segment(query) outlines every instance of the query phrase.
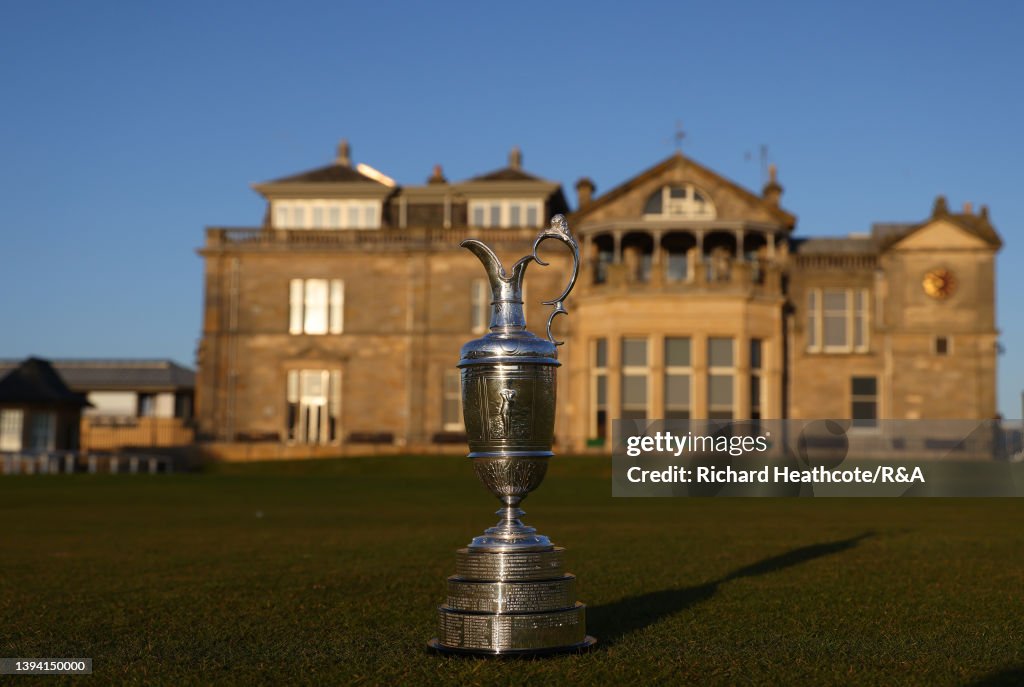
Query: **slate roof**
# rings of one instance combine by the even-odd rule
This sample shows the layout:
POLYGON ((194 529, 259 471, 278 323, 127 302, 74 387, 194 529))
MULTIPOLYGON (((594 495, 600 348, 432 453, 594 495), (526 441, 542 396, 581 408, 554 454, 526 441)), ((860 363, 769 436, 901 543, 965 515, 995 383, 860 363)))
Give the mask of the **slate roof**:
POLYGON ((470 179, 470 181, 529 181, 546 182, 546 180, 513 167, 505 167, 470 179))
POLYGON ((268 184, 297 183, 334 183, 357 182, 369 182, 385 186, 378 180, 365 175, 348 165, 334 163, 329 165, 266 182, 268 184))
MULTIPOLYGON (((77 391, 106 390, 189 390, 195 387, 195 372, 170 360, 124 359, 67 359, 53 361, 53 367, 68 386, 77 391)), ((0 361, 0 375, 19 365, 16 361, 0 361)))
POLYGON ((868 255, 877 253, 877 245, 873 238, 868 236, 861 237, 826 237, 797 239, 793 242, 798 255, 868 255))
POLYGON ((89 405, 83 394, 72 391, 47 360, 31 357, 19 364, 13 365, 10 370, 5 370, 0 381, 0 403, 25 403, 82 407, 89 405))

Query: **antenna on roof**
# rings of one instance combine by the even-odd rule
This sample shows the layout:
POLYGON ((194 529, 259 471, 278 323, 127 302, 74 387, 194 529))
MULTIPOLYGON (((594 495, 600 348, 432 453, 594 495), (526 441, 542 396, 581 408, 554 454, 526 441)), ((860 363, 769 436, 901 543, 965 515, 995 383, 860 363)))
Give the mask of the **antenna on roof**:
POLYGON ((676 153, 681 155, 682 143, 686 136, 686 134, 683 128, 681 120, 677 119, 675 125, 675 131, 673 136, 676 153))

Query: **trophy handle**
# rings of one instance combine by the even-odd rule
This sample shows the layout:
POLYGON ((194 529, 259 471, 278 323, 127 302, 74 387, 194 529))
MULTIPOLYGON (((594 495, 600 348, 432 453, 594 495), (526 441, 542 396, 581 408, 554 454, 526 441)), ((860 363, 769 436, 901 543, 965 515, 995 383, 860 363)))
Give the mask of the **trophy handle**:
POLYGON ((564 301, 572 290, 577 280, 580 262, 579 246, 569 229, 566 219, 562 214, 556 214, 551 221, 551 226, 540 233, 533 244, 532 258, 541 266, 549 265, 540 259, 537 254, 538 247, 546 239, 556 239, 565 243, 572 250, 573 268, 570 280, 561 295, 554 299, 541 302, 545 305, 552 305, 553 309, 547 321, 546 330, 548 340, 556 345, 563 345, 565 341, 555 341, 551 331, 552 322, 558 314, 569 314, 564 305, 564 301))

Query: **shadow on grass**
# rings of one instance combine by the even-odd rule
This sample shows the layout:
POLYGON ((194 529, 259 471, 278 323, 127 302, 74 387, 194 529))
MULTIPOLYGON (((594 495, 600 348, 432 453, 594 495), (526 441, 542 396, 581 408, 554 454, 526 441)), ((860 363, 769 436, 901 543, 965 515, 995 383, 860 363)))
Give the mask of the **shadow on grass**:
POLYGON ((1019 687, 1024 684, 1024 665, 1020 666, 1010 667, 982 677, 975 681, 967 683, 966 687, 1019 687))
POLYGON ((854 547, 861 541, 875 535, 869 531, 848 539, 805 546, 768 558, 738 569, 719 579, 701 585, 683 588, 661 590, 623 599, 607 604, 587 609, 587 623, 593 634, 600 639, 599 647, 607 648, 614 645, 629 635, 661 620, 710 599, 722 584, 737 579, 759 576, 779 571, 819 558, 840 553, 854 547))

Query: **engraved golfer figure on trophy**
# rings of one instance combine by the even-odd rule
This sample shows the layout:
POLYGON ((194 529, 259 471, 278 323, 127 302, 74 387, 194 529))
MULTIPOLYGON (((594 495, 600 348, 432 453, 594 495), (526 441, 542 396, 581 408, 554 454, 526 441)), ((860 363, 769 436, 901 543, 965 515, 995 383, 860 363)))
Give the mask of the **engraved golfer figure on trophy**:
POLYGON ((511 415, 512 405, 515 399, 516 393, 514 389, 502 389, 499 393, 501 399, 499 408, 500 426, 500 430, 498 438, 510 438, 511 434, 511 415))
POLYGON ((585 633, 585 606, 575 600, 575 577, 563 571, 563 549, 521 522, 523 499, 541 484, 553 451, 558 345, 550 331, 555 316, 567 313, 563 303, 575 284, 580 263, 579 248, 563 216, 557 214, 533 242, 532 253, 518 260, 508 274, 493 251, 477 239, 467 239, 460 244, 479 258, 487 273, 492 296, 489 334, 463 345, 460 361, 464 415, 471 459, 479 479, 504 505, 498 512, 500 521, 457 552, 456 574, 448 579, 448 600, 439 610, 439 636, 428 643, 430 647, 441 652, 493 655, 524 655, 586 650, 597 641, 585 633), (538 246, 547 238, 564 242, 572 252, 573 266, 568 284, 560 296, 543 304, 554 306, 546 325, 546 340, 526 330, 521 284, 528 264, 548 265, 537 256, 538 246))

